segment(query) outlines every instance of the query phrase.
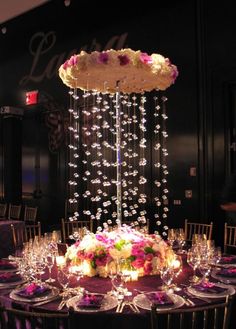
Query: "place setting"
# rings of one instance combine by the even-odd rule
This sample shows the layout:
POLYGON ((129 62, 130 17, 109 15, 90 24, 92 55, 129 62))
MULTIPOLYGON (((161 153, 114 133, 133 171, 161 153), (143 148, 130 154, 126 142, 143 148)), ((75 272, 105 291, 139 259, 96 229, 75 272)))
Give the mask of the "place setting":
POLYGON ((18 268, 17 264, 14 262, 10 260, 6 259, 0 259, 0 273, 3 272, 16 272, 18 268))
POLYGON ((0 289, 6 289, 10 288, 14 286, 23 284, 25 281, 19 273, 15 272, 1 272, 0 275, 0 289))
POLYGON ((105 294, 86 292, 83 293, 73 297, 66 302, 66 306, 69 307, 67 308, 72 307, 75 311, 80 312, 100 312, 109 310, 114 308, 117 307, 118 303, 118 299, 114 296, 109 295, 105 294))
POLYGON ((211 276, 216 279, 223 283, 227 284, 231 284, 235 285, 236 283, 236 267, 232 267, 226 266, 228 267, 217 268, 213 270, 211 276))
POLYGON ((44 283, 41 283, 31 282, 11 291, 9 295, 11 299, 16 300, 14 301, 19 301, 31 303, 35 303, 47 301, 50 301, 58 296, 59 296, 59 289, 57 288, 44 283))

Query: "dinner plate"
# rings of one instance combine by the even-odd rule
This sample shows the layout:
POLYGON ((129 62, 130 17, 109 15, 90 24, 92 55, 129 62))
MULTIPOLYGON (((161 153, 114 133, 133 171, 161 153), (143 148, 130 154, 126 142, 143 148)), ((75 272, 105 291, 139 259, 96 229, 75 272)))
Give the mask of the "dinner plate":
MULTIPOLYGON (((18 271, 18 268, 16 264, 14 263, 11 264, 15 264, 13 265, 17 267, 11 268, 5 268, 5 269, 0 267, 0 273, 7 272, 14 272, 18 271)), ((10 261, 9 263, 11 263, 10 261)))
POLYGON ((20 285, 26 282, 24 279, 21 279, 16 281, 10 282, 0 283, 0 289, 7 289, 9 287, 13 287, 17 285, 20 285))
POLYGON ((199 297, 216 298, 226 297, 228 295, 233 295, 235 292, 235 290, 233 286, 222 284, 224 283, 217 283, 216 286, 221 287, 226 289, 225 291, 217 293, 206 292, 200 291, 197 290, 192 287, 188 287, 187 289, 190 293, 199 297))
POLYGON ((224 276, 218 274, 216 273, 220 270, 214 269, 211 274, 212 277, 222 282, 223 283, 229 283, 236 284, 236 277, 224 276))
MULTIPOLYGON (((184 305, 185 303, 184 299, 182 297, 175 294, 170 293, 166 293, 173 302, 173 304, 171 305, 163 305, 159 307, 155 308, 158 310, 169 310, 173 309, 178 308, 184 305)), ((137 307, 147 310, 151 310, 151 306, 152 304, 148 297, 147 298, 148 294, 152 293, 154 292, 149 292, 151 293, 140 294, 134 297, 133 302, 137 307)))
POLYGON ((21 287, 17 289, 14 289, 9 295, 11 299, 18 301, 27 302, 31 303, 43 301, 51 298, 58 295, 59 294, 59 290, 58 288, 46 285, 43 285, 50 288, 50 289, 48 292, 41 296, 39 296, 32 298, 29 299, 29 298, 17 295, 17 293, 21 291, 24 287, 21 287))
MULTIPOLYGON (((103 299, 100 307, 96 309, 94 308, 79 307, 78 305, 80 301, 83 296, 84 295, 80 294, 69 299, 66 304, 67 307, 73 307, 74 310, 78 312, 97 312, 106 311, 114 308, 118 305, 118 301, 116 297, 108 295, 104 295, 104 297, 103 299)), ((96 293, 94 293, 92 294, 96 295, 96 293)), ((97 295, 102 295, 100 294, 99 294, 97 295)))

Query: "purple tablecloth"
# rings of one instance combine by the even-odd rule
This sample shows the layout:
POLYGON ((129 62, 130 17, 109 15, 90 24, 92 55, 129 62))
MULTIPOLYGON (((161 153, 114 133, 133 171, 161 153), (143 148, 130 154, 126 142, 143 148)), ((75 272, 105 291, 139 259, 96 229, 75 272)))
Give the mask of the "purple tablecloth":
POLYGON ((21 230, 24 228, 24 224, 25 225, 23 221, 9 220, 1 220, 0 223, 0 258, 6 257, 14 252, 13 238, 12 233, 11 224, 13 224, 16 230, 21 230))
MULTIPOLYGON (((78 327, 82 328, 91 329, 95 328, 98 329, 124 329, 128 328, 143 329, 150 329, 150 312, 141 308, 139 313, 133 313, 129 307, 125 307, 122 313, 116 313, 114 309, 105 312, 83 313, 76 313, 76 318, 78 321, 78 327)), ((2 290, 0 292, 0 303, 6 306, 21 309, 28 309, 26 310, 35 309, 45 311, 53 311, 57 310, 60 300, 53 301, 47 304, 41 306, 35 307, 29 303, 24 303, 10 299, 9 294, 9 290, 2 290)), ((162 281, 159 276, 146 276, 139 278, 139 281, 127 282, 127 288, 133 293, 133 297, 138 294, 134 289, 137 289, 145 291, 152 291, 157 290, 162 285, 162 281)), ((109 278, 90 277, 84 277, 79 281, 81 286, 90 292, 105 293, 111 290, 111 283, 109 278)), ((184 270, 174 282, 178 284, 188 282, 188 277, 192 274, 192 270, 184 261, 184 270)), ((204 305, 209 305, 202 300, 191 298, 197 306, 204 305)), ((52 277, 57 278, 57 270, 54 266, 52 273, 52 277)), ((62 311, 56 311, 59 312, 66 312, 69 310, 65 307, 62 311)), ((59 287, 58 281, 52 285, 59 287)), ((220 300, 213 299, 212 304, 220 300)), ((45 278, 47 277, 47 273, 45 273, 45 278)), ((73 280, 71 285, 73 286, 73 280)), ((187 307, 185 304, 183 307, 187 307)))

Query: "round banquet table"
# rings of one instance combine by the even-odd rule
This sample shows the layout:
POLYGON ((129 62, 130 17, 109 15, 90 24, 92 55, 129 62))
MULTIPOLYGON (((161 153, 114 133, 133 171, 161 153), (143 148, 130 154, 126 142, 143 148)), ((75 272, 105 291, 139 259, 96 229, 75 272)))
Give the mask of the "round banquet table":
POLYGON ((17 233, 18 230, 21 231, 23 230, 25 225, 24 221, 10 220, 1 220, 0 223, 0 258, 6 257, 11 254, 15 252, 14 248, 12 232, 11 225, 12 224, 13 224, 17 233))
MULTIPOLYGON (((78 317, 78 327, 82 328, 93 329, 96 325, 96 329, 124 329, 128 328, 143 329, 150 329, 150 311, 142 309, 140 309, 140 313, 135 313, 126 305, 122 313, 117 313, 115 308, 107 311, 99 312, 80 312, 76 313, 76 317, 78 317)), ((48 311, 67 312, 68 310, 66 306, 60 311, 56 310, 61 300, 54 300, 44 305, 35 307, 29 303, 13 300, 9 297, 10 289, 0 289, 0 303, 6 307, 12 307, 20 309, 43 311, 48 311)), ((128 282, 127 287, 131 292, 132 290, 133 297, 138 294, 135 289, 146 291, 152 291, 157 290, 163 283, 158 275, 154 276, 147 276, 139 278, 138 281, 128 282)), ((80 279, 80 285, 90 292, 101 293, 105 293, 111 290, 111 283, 109 278, 90 277, 84 277, 80 279)), ((182 272, 174 282, 175 284, 188 283, 188 278, 192 273, 192 269, 184 261, 184 267, 182 272)), ((196 306, 209 305, 209 304, 193 296, 191 299, 195 304, 196 306)), ((55 265, 52 272, 52 277, 57 278, 57 269, 55 265)), ((212 298, 212 303, 219 302, 220 299, 212 298)), ((60 287, 57 281, 52 285, 60 287)), ((235 328, 235 322, 230 328, 235 328)), ((47 277, 47 273, 45 273, 45 278, 47 277)), ((181 295, 181 291, 177 294, 181 295)), ((189 307, 185 305, 181 307, 189 307)))

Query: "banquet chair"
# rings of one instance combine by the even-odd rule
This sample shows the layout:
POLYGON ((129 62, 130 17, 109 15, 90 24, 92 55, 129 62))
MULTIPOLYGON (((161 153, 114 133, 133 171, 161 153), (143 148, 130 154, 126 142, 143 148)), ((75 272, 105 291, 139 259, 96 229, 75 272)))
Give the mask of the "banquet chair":
POLYGON ((0 305, 0 319, 1 329, 47 329, 51 328, 56 329, 62 328, 67 329, 69 328, 68 319, 68 313, 43 312, 33 311, 35 310, 29 311, 24 310, 9 308, 5 308, 0 305))
POLYGON ((36 224, 25 225, 25 232, 26 240, 28 241, 30 239, 34 239, 35 235, 36 236, 40 237, 41 235, 41 224, 40 222, 36 222, 38 223, 36 224))
POLYGON ((189 222, 186 218, 185 220, 185 240, 188 241, 192 241, 192 238, 193 234, 206 234, 207 240, 211 240, 212 236, 213 222, 210 222, 210 224, 199 223, 189 222))
POLYGON ((36 207, 30 207, 26 205, 25 204, 24 212, 24 216, 23 218, 25 222, 31 222, 35 223, 36 219, 37 213, 38 208, 36 207))
POLYGON ((7 204, 5 203, 0 203, 0 219, 2 219, 6 218, 7 206, 7 204))
POLYGON ((79 221, 81 220, 73 221, 65 220, 63 217, 61 220, 62 242, 66 242, 74 232, 78 232, 81 236, 81 238, 84 234, 86 229, 92 232, 93 232, 93 222, 91 219, 87 221, 79 221))
POLYGON ((41 236, 41 225, 39 221, 37 224, 31 225, 24 225, 26 226, 21 228, 15 229, 15 228, 13 224, 11 224, 12 236, 14 249, 17 251, 17 250, 21 250, 22 247, 25 242, 29 241, 29 239, 34 239, 35 236, 41 236))
POLYGON ((151 329, 186 329, 184 328, 193 329, 230 329, 230 319, 233 300, 233 296, 227 296, 224 302, 220 302, 209 305, 188 308, 167 310, 160 311, 160 308, 157 310, 155 305, 152 305, 151 314, 151 329))
MULTIPOLYGON (((224 253, 228 253, 226 252, 233 248, 236 248, 236 226, 231 226, 226 223, 225 222, 224 231, 224 253)), ((236 249, 235 250, 236 252, 236 249)))
POLYGON ((16 252, 21 250, 23 246, 23 245, 27 240, 27 238, 26 234, 25 227, 21 227, 16 229, 14 225, 12 223, 11 225, 12 236, 13 244, 14 248, 16 252))
POLYGON ((14 205, 10 203, 9 205, 8 212, 8 219, 18 220, 20 219, 21 211, 21 207, 23 206, 19 205, 14 205))

